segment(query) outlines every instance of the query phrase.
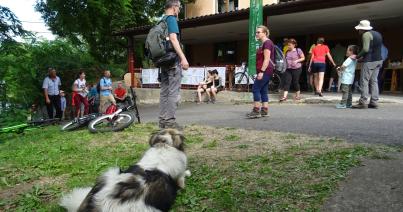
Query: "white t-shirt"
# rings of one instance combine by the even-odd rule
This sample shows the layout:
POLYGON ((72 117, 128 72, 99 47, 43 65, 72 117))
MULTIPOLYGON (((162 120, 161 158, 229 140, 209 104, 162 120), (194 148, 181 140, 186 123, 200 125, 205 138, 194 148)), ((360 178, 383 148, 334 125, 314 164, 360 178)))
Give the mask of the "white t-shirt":
POLYGON ((353 84, 354 80, 356 66, 357 64, 357 60, 354 60, 349 57, 349 58, 346 59, 342 66, 346 67, 342 74, 341 81, 342 84, 346 84, 349 85, 353 84))
POLYGON ((86 86, 86 80, 84 79, 82 80, 78 79, 74 82, 74 86, 75 85, 80 89, 82 89, 82 91, 76 92, 79 94, 84 97, 88 96, 87 95, 86 86))

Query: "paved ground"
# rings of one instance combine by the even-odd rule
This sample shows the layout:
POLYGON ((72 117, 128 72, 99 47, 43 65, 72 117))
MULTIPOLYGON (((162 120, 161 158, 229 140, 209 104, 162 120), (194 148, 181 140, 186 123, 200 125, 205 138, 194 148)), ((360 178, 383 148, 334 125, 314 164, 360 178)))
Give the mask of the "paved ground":
POLYGON ((342 182, 338 190, 323 206, 322 211, 341 212, 351 211, 380 212, 399 212, 403 211, 403 154, 393 154, 391 160, 367 160, 363 161, 362 166, 352 170, 346 180, 342 182))
MULTIPOLYGON (((379 109, 355 110, 350 109, 342 110, 336 110, 332 104, 271 104, 270 109, 271 117, 253 120, 244 119, 245 115, 251 108, 249 104, 234 105, 229 103, 207 104, 197 105, 193 103, 185 103, 180 106, 177 115, 179 124, 199 124, 226 127, 233 127, 250 129, 269 130, 309 134, 323 136, 334 136, 346 139, 351 142, 364 143, 379 143, 391 145, 403 145, 403 105, 399 104, 382 104, 379 109)), ((144 106, 139 109, 144 122, 157 122, 158 106, 144 106)))

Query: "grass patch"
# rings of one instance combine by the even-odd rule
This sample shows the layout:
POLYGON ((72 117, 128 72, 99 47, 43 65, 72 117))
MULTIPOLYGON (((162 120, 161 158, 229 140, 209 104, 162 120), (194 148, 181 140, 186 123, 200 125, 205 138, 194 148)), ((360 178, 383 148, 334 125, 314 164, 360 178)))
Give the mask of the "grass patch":
POLYGON ((233 135, 228 135, 224 137, 224 140, 227 141, 239 141, 240 140, 240 136, 232 134, 233 135))
MULTIPOLYGON (((272 132, 266 132, 236 129, 237 135, 234 135, 234 130, 226 128, 221 129, 198 126, 188 126, 185 131, 187 145, 186 149, 189 159, 189 165, 192 175, 186 182, 186 189, 180 192, 173 211, 282 211, 286 210, 297 211, 318 211, 324 200, 335 190, 337 183, 345 177, 349 169, 360 164, 360 159, 364 157, 386 159, 383 155, 396 149, 377 146, 352 145, 332 139, 272 132)), ((148 147, 149 135, 157 129, 155 124, 134 125, 122 132, 115 133, 91 134, 86 130, 71 132, 61 132, 58 127, 50 127, 20 135, 2 135, 0 145, 0 211, 64 211, 56 205, 61 195, 75 187, 93 185, 96 178, 109 167, 118 166, 124 169, 137 161, 148 147)))
POLYGON ((217 144, 217 140, 214 140, 208 143, 203 145, 204 148, 212 149, 217 147, 218 143, 217 144))

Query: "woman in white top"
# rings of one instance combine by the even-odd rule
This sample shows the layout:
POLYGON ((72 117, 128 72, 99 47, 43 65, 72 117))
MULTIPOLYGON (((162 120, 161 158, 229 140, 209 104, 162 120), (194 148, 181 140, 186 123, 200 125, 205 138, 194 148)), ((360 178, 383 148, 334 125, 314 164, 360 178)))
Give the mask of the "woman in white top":
POLYGON ((87 89, 85 77, 85 73, 82 71, 80 71, 79 74, 79 78, 74 81, 73 86, 73 91, 75 92, 74 99, 75 107, 76 111, 75 112, 76 117, 80 117, 80 112, 81 104, 85 105, 84 106, 84 115, 88 114, 89 108, 89 104, 87 98, 88 91, 87 89))

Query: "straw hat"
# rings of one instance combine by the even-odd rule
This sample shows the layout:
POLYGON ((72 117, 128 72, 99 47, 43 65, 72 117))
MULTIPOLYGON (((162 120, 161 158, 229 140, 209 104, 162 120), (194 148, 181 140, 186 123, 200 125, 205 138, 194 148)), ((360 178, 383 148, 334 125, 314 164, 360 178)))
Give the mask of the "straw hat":
POLYGON ((358 25, 354 28, 357 30, 372 30, 373 28, 372 26, 371 28, 370 21, 366 20, 361 20, 363 21, 360 21, 359 25, 358 25))

